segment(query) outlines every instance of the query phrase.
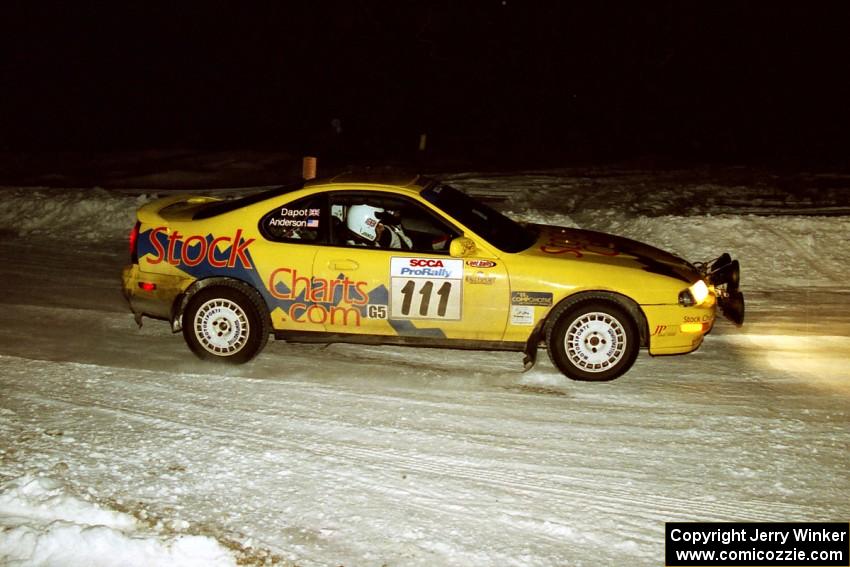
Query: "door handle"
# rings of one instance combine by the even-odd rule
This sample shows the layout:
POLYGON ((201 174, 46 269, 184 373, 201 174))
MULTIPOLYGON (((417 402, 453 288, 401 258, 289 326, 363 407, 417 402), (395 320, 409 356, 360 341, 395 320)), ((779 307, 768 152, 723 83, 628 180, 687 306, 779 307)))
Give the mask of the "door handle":
POLYGON ((333 260, 329 261, 328 266, 331 270, 355 270, 359 268, 359 264, 353 260, 345 259, 343 260, 333 260))

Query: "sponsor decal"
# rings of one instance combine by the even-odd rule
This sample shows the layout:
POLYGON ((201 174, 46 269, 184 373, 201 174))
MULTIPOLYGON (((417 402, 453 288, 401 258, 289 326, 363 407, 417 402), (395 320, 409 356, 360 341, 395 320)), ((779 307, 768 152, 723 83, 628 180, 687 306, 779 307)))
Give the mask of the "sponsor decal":
MULTIPOLYGON (((570 254, 575 258, 582 258, 587 253, 610 257, 616 257, 623 254, 613 243, 602 240, 594 240, 593 235, 581 234, 576 238, 568 238, 568 235, 576 234, 568 229, 563 229, 561 233, 550 233, 543 244, 538 248, 544 253, 554 255, 570 254)), ((645 247, 640 246, 628 250, 627 254, 630 256, 648 272, 663 275, 684 281, 691 281, 681 271, 666 263, 662 260, 657 259, 651 251, 645 247)))
POLYGON ((308 220, 303 219, 277 218, 271 217, 268 222, 268 226, 286 228, 303 228, 308 227, 308 220))
POLYGON ((710 314, 706 314, 701 316, 683 316, 683 323, 700 323, 709 322, 713 319, 710 314))
POLYGON ((366 306, 366 318, 373 319, 384 320, 388 319, 388 306, 384 304, 370 304, 366 306))
POLYGON ((391 277, 421 277, 447 279, 459 279, 463 271, 463 261, 459 259, 410 258, 394 257, 391 260, 391 277))
POLYGON ((205 262, 214 268, 233 268, 240 264, 242 268, 250 270, 254 268, 247 253, 249 246, 255 241, 254 237, 246 240, 242 238, 243 229, 237 229, 233 237, 223 236, 212 238, 199 235, 184 236, 176 230, 166 237, 167 227, 158 227, 151 230, 149 237, 150 243, 153 249, 153 255, 146 258, 147 263, 155 265, 165 261, 174 266, 183 265, 193 267, 205 262), (218 251, 219 244, 230 244, 229 256, 225 259, 221 257, 218 251))
POLYGON ((392 257, 391 262, 391 285, 390 318, 395 319, 428 319, 457 320, 461 319, 463 263, 461 259, 435 258, 414 258, 392 257))
POLYGON ((343 303, 358 305, 365 305, 368 300, 365 288, 369 283, 365 281, 353 281, 346 276, 341 279, 330 279, 303 276, 299 275, 297 269, 283 267, 275 270, 270 274, 268 288, 274 298, 281 299, 293 299, 303 291, 304 299, 311 302, 332 302, 338 289, 341 290, 343 303), (283 282, 287 291, 278 291, 277 284, 283 282))
POLYGON ((532 326, 534 323, 534 306, 514 305, 511 307, 510 324, 518 326, 532 326))
POLYGON ((572 240, 562 236, 551 235, 547 240, 540 248, 542 252, 555 255, 566 254, 570 254, 577 258, 583 257, 585 252, 612 257, 621 254, 611 245, 607 245, 603 243, 596 243, 589 240, 572 240))
POLYGON ((291 209, 285 206, 280 208, 280 217, 316 217, 320 216, 320 208, 309 208, 291 209))
POLYGON ((650 336, 665 336, 667 337, 674 336, 678 333, 676 327, 671 328, 666 325, 657 325, 654 330, 650 336))
POLYGON ((320 209, 316 208, 309 208, 291 209, 286 207, 282 207, 278 216, 272 217, 268 219, 268 226, 272 227, 291 228, 318 228, 319 224, 319 219, 314 217, 320 217, 320 209))
POLYGON ((304 323, 361 326, 362 309, 370 302, 366 288, 369 282, 352 280, 345 276, 334 279, 316 278, 299 275, 297 269, 286 267, 275 269, 270 275, 267 288, 273 297, 284 302, 283 309, 289 320, 298 323, 304 323))
POLYGON ((466 283, 473 284, 493 285, 495 281, 496 277, 494 275, 490 275, 480 271, 473 274, 469 274, 465 276, 466 283))
POLYGON ((466 265, 473 268, 489 268, 494 267, 498 264, 495 261, 475 259, 471 259, 466 261, 466 265))
POLYGON ((519 291, 511 292, 511 305, 530 306, 551 306, 553 302, 553 294, 549 292, 519 291))

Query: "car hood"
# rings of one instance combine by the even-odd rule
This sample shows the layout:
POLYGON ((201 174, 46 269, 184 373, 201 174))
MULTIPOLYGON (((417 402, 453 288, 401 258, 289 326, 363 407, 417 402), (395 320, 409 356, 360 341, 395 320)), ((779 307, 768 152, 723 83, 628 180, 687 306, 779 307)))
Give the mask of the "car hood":
POLYGON ((678 279, 690 284, 700 278, 700 274, 694 266, 680 257, 665 251, 637 241, 600 232, 573 228, 542 225, 529 225, 538 235, 536 243, 522 254, 550 258, 560 258, 565 260, 613 265, 639 269, 652 273, 663 275, 678 279))

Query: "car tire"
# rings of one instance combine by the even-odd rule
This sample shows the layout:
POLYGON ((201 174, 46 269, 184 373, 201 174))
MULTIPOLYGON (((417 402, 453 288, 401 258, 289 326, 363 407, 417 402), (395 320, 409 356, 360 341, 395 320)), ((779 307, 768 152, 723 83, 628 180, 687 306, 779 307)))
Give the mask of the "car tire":
POLYGON ((639 333, 634 319, 626 309, 612 301, 590 298, 566 303, 555 308, 546 325, 545 332, 547 351, 552 362, 562 373, 573 380, 588 381, 610 381, 623 375, 633 364, 639 351, 639 333))
POLYGON ((260 298, 256 297, 237 288, 224 285, 216 285, 197 292, 189 301, 183 315, 183 335, 190 349, 201 359, 211 361, 235 364, 240 364, 249 361, 261 351, 267 342, 270 331, 270 325, 260 298))

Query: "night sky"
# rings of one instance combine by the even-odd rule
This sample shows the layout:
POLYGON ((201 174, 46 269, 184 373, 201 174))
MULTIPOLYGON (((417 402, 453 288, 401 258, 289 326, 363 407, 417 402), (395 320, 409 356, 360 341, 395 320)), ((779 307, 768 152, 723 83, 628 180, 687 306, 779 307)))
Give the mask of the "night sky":
POLYGON ((466 2, 267 2, 180 4, 129 2, 46 4, 26 1, 6 9, 0 41, 0 149, 9 151, 100 150, 187 147, 227 149, 280 148, 295 152, 317 151, 378 160, 415 151, 420 133, 428 133, 428 150, 445 155, 465 155, 486 160, 540 156, 556 160, 602 160, 657 155, 709 161, 808 161, 842 163, 850 146, 850 3, 698 2, 543 2, 502 0, 466 2))

